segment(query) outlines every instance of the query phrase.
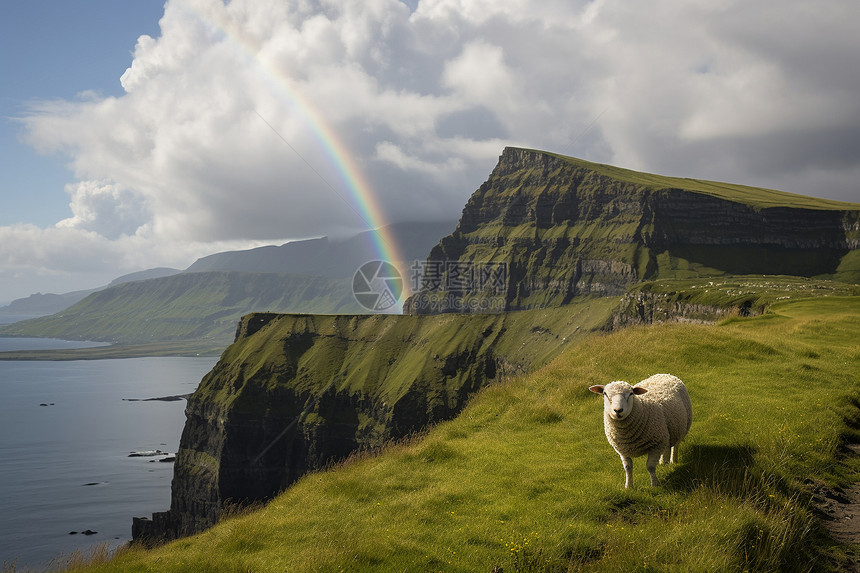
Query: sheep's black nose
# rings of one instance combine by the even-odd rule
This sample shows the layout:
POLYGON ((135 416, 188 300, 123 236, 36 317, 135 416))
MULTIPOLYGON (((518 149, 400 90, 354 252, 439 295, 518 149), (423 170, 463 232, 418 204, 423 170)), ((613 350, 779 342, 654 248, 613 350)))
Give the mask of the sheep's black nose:
POLYGON ((614 410, 616 414, 621 414, 623 412, 623 408, 616 408, 614 410))

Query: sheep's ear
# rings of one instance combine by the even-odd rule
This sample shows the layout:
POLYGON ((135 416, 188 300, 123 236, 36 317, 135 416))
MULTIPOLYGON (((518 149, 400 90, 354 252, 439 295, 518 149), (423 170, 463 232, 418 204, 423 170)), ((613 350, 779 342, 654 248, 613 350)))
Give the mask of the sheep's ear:
POLYGON ((643 387, 634 386, 633 389, 633 393, 637 395, 641 395, 646 393, 647 389, 643 387))
POLYGON ((590 391, 598 394, 602 394, 604 389, 604 385, 593 385, 589 387, 590 391))

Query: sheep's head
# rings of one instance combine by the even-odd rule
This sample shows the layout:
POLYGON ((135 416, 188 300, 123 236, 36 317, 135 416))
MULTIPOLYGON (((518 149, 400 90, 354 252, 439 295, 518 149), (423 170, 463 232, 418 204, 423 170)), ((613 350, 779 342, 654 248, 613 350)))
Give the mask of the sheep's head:
POLYGON ((605 385, 596 385, 589 387, 590 391, 603 395, 604 399, 604 411, 611 419, 618 420, 622 420, 628 416, 632 410, 633 396, 643 394, 647 392, 646 388, 632 386, 626 382, 620 381, 615 381, 605 385))

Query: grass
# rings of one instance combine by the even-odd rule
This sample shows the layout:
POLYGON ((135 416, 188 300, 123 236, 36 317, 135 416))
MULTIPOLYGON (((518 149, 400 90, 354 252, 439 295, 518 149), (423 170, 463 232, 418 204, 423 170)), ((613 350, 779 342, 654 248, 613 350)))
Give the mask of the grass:
POLYGON ((726 309, 741 309, 748 314, 759 314, 772 305, 781 301, 830 296, 860 296, 860 286, 828 280, 789 276, 758 275, 714 277, 710 279, 662 279, 640 283, 631 288, 626 298, 634 299, 641 294, 649 294, 660 298, 661 304, 668 309, 677 304, 694 305, 726 309))
POLYGON ((631 328, 613 334, 592 336, 534 373, 482 390, 457 419, 434 427, 421 438, 393 446, 377 457, 357 458, 334 469, 308 475, 259 511, 227 519, 207 532, 151 550, 130 549, 108 563, 96 563, 86 571, 487 571, 681 571, 817 571, 837 568, 845 548, 833 542, 819 526, 809 506, 809 482, 840 486, 858 480, 860 462, 837 459, 840 442, 860 440, 860 297, 831 297, 778 303, 763 317, 730 320, 716 326, 676 324, 631 328), (694 423, 676 465, 657 468, 663 486, 650 488, 641 458, 634 461, 634 488, 624 491, 622 465, 603 437, 600 401, 586 390, 588 384, 616 379, 638 380, 661 370, 674 373, 686 381, 694 403, 694 423))
POLYGON ((459 400, 457 396, 477 389, 462 389, 533 369, 547 363, 565 347, 582 339, 590 332, 601 327, 617 306, 617 299, 585 298, 559 309, 534 309, 520 312, 478 315, 447 314, 424 316, 384 315, 337 316, 333 315, 277 315, 252 335, 229 347, 212 373, 201 382, 202 397, 225 406, 248 395, 252 398, 248 408, 257 409, 261 386, 268 392, 283 386, 322 391, 331 384, 335 390, 377 401, 394 403, 409 391, 438 392, 450 402, 459 400), (504 362, 491 374, 487 372, 487 360, 504 362), (249 380, 252 387, 244 387, 249 380))
POLYGON ((781 207, 789 207, 822 210, 860 210, 860 204, 812 197, 764 188, 721 182, 659 175, 635 171, 609 165, 594 163, 553 153, 534 151, 556 157, 574 165, 585 167, 607 177, 655 189, 680 189, 709 195, 728 200, 741 202, 758 208, 781 207))

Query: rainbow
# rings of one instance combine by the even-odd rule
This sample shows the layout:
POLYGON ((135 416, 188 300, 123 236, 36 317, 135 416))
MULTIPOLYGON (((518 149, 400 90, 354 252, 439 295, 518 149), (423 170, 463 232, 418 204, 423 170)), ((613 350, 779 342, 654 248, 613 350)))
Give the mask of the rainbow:
MULTIPOLYGON (((320 144, 349 194, 349 201, 331 184, 284 139, 285 143, 307 164, 334 193, 341 197, 369 228, 376 230, 374 242, 380 260, 389 262, 397 266, 403 279, 403 299, 410 295, 409 263, 400 251, 396 239, 386 225, 386 217, 370 184, 345 143, 324 119, 322 113, 311 104, 296 87, 288 76, 271 63, 258 56, 261 46, 252 38, 231 21, 222 2, 218 1, 202 3, 215 7, 208 10, 196 7, 197 2, 186 3, 183 9, 226 37, 235 46, 241 49, 249 59, 253 61, 277 91, 292 108, 300 111, 306 124, 320 144)), ((264 117, 259 117, 277 133, 264 117)))

